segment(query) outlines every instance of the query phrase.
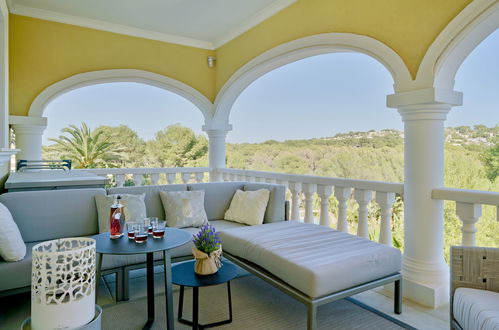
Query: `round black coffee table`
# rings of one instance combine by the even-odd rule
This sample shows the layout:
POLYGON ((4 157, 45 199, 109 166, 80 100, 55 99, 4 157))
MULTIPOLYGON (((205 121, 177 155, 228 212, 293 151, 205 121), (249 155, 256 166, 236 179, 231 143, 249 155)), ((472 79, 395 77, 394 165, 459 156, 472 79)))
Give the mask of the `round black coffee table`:
POLYGON ((97 273, 96 279, 99 279, 103 255, 108 254, 121 255, 146 254, 147 260, 147 292, 148 320, 143 329, 149 329, 152 325, 154 321, 154 252, 163 251, 164 267, 165 292, 166 302, 167 329, 174 329, 173 298, 171 267, 171 258, 168 250, 188 243, 191 239, 191 234, 186 231, 174 228, 166 228, 164 238, 160 239, 155 239, 149 236, 146 242, 141 244, 136 243, 132 240, 128 239, 126 235, 118 239, 110 239, 109 233, 103 233, 98 235, 92 236, 96 241, 97 263, 96 271, 97 273))
POLYGON ((214 275, 197 275, 194 271, 194 265, 195 261, 190 261, 172 266, 172 282, 175 284, 180 286, 180 290, 178 312, 178 321, 184 324, 190 325, 194 329, 201 329, 208 328, 230 323, 232 322, 232 307, 231 298, 230 281, 237 276, 237 267, 230 263, 222 262, 222 267, 214 275), (198 314, 199 312, 199 287, 215 285, 227 283, 227 288, 229 312, 229 319, 213 323, 203 325, 199 324, 198 314), (191 322, 182 318, 184 291, 184 286, 193 287, 193 318, 191 322))

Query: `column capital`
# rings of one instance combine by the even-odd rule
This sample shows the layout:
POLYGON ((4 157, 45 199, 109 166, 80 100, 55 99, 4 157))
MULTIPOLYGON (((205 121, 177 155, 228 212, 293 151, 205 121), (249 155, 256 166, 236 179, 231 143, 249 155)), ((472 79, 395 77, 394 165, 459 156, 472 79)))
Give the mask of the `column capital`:
POLYGON ((226 126, 220 127, 213 127, 210 125, 204 125, 202 126, 202 130, 207 133, 208 136, 211 137, 215 138, 217 137, 221 137, 225 138, 228 133, 228 132, 232 130, 232 125, 227 124, 226 126))
POLYGON ((42 135, 47 127, 47 118, 45 117, 16 116, 10 116, 9 119, 10 124, 16 133, 29 134, 33 134, 42 135))
POLYGON ((408 91, 395 93, 387 96, 387 106, 391 108, 418 107, 425 107, 439 105, 457 106, 462 105, 463 95, 462 93, 451 89, 436 88, 430 88, 408 91))

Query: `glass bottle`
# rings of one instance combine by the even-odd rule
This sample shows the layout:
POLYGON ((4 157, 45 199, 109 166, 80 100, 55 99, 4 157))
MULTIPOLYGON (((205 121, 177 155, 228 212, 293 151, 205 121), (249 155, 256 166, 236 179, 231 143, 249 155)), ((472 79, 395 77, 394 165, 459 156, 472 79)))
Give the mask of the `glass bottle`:
POLYGON ((116 239, 122 237, 123 235, 125 223, 125 216, 122 203, 121 205, 121 195, 115 195, 113 203, 110 209, 110 216, 109 220, 110 224, 110 239, 116 239))

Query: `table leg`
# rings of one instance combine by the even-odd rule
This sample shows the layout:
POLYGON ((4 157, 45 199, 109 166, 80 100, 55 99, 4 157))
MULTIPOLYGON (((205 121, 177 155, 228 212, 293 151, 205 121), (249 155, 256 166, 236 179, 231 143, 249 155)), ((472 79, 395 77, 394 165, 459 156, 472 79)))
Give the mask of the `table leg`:
POLYGON ((154 321, 155 314, 154 299, 154 257, 152 252, 147 254, 147 302, 148 316, 148 320, 143 329, 150 329, 154 321))
POLYGON ((99 286, 102 261, 103 255, 99 253, 96 253, 96 268, 95 287, 95 301, 97 304, 97 291, 99 286))
POLYGON ((173 290, 172 283, 171 262, 171 258, 169 253, 165 250, 163 251, 164 263, 164 269, 165 291, 166 306, 167 326, 167 330, 174 330, 174 324, 173 301, 173 290))
POLYGON ((184 291, 184 286, 180 286, 179 300, 178 311, 178 316, 177 318, 180 322, 182 319, 183 309, 184 291))
POLYGON ((193 287, 193 305, 192 312, 193 314, 192 329, 197 330, 198 328, 198 320, 199 296, 199 287, 193 287))
POLYGON ((231 292, 230 281, 228 281, 227 284, 228 299, 229 309, 229 318, 227 322, 225 323, 231 323, 232 321, 232 305, 231 292))

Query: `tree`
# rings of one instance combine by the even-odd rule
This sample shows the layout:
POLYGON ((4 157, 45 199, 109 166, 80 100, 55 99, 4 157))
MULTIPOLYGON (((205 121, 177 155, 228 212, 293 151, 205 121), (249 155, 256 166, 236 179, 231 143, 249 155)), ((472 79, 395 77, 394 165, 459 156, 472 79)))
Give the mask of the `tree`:
POLYGON ((110 153, 113 143, 104 137, 102 131, 92 130, 84 123, 79 127, 72 125, 61 130, 62 133, 66 133, 70 136, 60 135, 59 138, 48 139, 56 144, 48 147, 49 151, 58 154, 61 159, 68 159, 72 160, 75 168, 95 168, 102 164, 103 157, 110 153))
POLYGON ((116 127, 106 126, 100 126, 95 130, 100 132, 105 140, 107 140, 113 144, 113 152, 104 154, 103 157, 103 161, 107 167, 143 167, 145 160, 145 151, 146 145, 145 141, 141 139, 135 131, 126 125, 121 125, 116 127))
POLYGON ((499 143, 496 144, 496 145, 489 149, 484 152, 483 157, 483 161, 485 168, 485 172, 488 179, 493 183, 495 180, 499 175, 499 143))
POLYGON ((147 157, 146 161, 150 167, 178 167, 207 166, 208 140, 202 135, 196 136, 194 132, 189 128, 176 124, 168 127, 156 133, 155 139, 147 142, 146 151, 147 157))

